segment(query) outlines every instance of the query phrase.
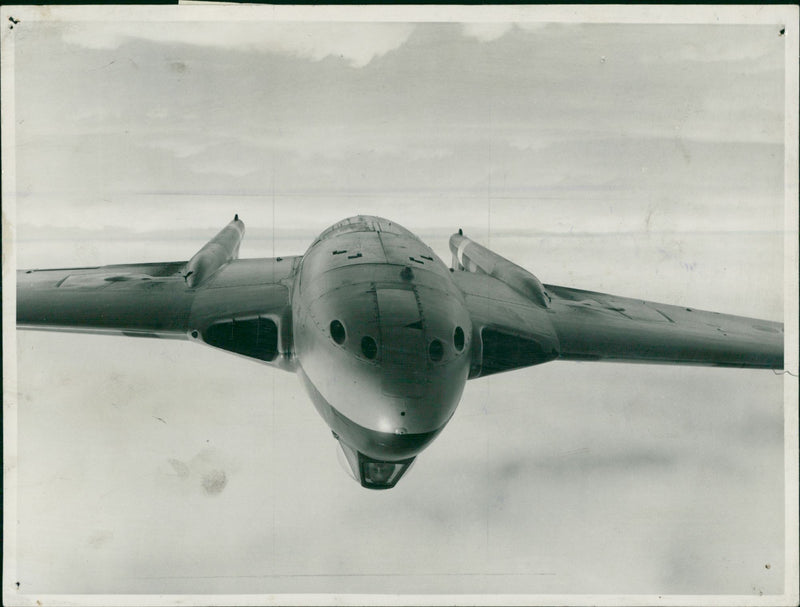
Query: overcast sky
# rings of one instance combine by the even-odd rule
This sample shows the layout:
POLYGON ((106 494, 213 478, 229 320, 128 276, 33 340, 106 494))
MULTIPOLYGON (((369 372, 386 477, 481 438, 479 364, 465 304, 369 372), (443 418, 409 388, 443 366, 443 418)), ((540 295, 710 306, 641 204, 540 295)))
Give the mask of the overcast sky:
MULTIPOLYGON (((678 25, 387 23, 68 22, 24 21, 14 29, 17 253, 20 268, 187 259, 238 211, 248 226, 242 257, 301 254, 321 230, 343 217, 363 212, 389 217, 419 234, 448 260, 447 237, 459 227, 548 282, 775 320, 783 319, 784 125, 784 44, 779 25, 678 25)), ((243 592, 781 594, 784 580, 783 378, 770 372, 560 362, 470 382, 452 423, 394 490, 374 493, 360 488, 337 466, 334 441, 294 376, 206 348, 174 342, 19 332, 19 422, 18 581, 28 593, 243 592)))
POLYGON ((486 224, 486 198, 494 199, 493 228, 519 227, 517 210, 536 201, 535 219, 524 226, 547 231, 605 231, 609 229, 779 229, 782 225, 783 160, 783 39, 773 26, 657 26, 578 24, 491 25, 409 24, 131 23, 39 24, 19 26, 16 41, 17 179, 20 229, 54 223, 92 228, 119 227, 141 231, 164 225, 215 227, 233 196, 241 214, 262 226, 272 219, 272 196, 276 196, 275 222, 292 228, 311 214, 319 230, 352 210, 370 211, 387 201, 402 202, 405 223, 451 227, 461 205, 467 206, 459 221, 486 224), (54 197, 70 219, 49 209, 54 197), (135 224, 126 209, 129 203, 140 209, 135 224), (581 203, 580 214, 564 203, 581 203), (473 219, 475 205, 485 210, 473 219))

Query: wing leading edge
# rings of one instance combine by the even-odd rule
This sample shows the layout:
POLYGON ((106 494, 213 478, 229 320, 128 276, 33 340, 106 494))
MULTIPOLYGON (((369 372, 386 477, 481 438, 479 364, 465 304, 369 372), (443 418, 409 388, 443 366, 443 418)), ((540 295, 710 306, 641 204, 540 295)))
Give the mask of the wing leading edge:
POLYGON ((550 285, 545 285, 552 297, 553 323, 560 342, 560 358, 568 360, 597 360, 783 369, 783 324, 775 322, 694 309, 550 285))
POLYGON ((237 217, 189 261, 42 270, 21 270, 17 272, 17 327, 25 329, 195 340, 245 356, 287 368, 291 368, 291 285, 301 257, 294 257, 238 260, 236 256, 244 227, 237 217))
POLYGON ((475 336, 480 351, 473 356, 472 378, 558 359, 578 361, 608 361, 782 369, 784 332, 782 323, 730 315, 540 283, 534 276, 518 266, 457 233, 451 239, 455 267, 454 280, 461 289, 473 319, 475 336), (541 293, 544 297, 531 297, 530 292, 541 293))

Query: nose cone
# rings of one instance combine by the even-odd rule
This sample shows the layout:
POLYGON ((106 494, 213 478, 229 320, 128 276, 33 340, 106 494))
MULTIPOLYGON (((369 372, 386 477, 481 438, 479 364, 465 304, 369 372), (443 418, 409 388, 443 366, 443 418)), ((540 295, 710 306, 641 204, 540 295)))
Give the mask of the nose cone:
POLYGON ((401 288, 396 285, 377 286, 373 283, 366 288, 334 291, 324 295, 312 304, 311 311, 319 330, 309 330, 308 323, 296 335, 303 381, 318 409, 334 431, 360 452, 380 461, 394 461, 415 456, 430 443, 450 419, 460 399, 468 372, 469 360, 467 343, 471 330, 469 317, 456 297, 448 293, 419 286, 401 288))
MULTIPOLYGON (((357 421, 340 411, 348 406, 348 402, 339 402, 332 398, 324 396, 301 367, 298 372, 302 382, 316 408, 341 443, 374 460, 384 462, 395 462, 413 458, 427 447, 439 434, 449 419, 445 418, 438 426, 429 431, 411 432, 404 428, 391 428, 392 420, 411 416, 403 416, 404 411, 398 410, 396 400, 379 399, 362 401, 363 409, 368 409, 371 415, 362 415, 362 420, 357 421), (369 426, 363 424, 374 418, 379 419, 377 425, 369 426)), ((356 411, 356 415, 361 415, 362 411, 356 411)))

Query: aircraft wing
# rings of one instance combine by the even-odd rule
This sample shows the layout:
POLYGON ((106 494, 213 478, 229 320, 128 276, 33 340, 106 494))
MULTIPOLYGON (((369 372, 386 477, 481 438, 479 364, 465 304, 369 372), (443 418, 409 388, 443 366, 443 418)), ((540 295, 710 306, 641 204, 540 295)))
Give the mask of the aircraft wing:
POLYGON ((634 299, 549 285, 544 286, 552 297, 553 323, 561 345, 560 358, 571 360, 608 360, 779 369, 783 369, 783 323, 774 322, 634 299))
POLYGON ((784 330, 782 323, 736 316, 570 288, 543 284, 528 272, 460 235, 454 235, 451 242, 457 268, 452 275, 464 296, 473 320, 473 336, 478 347, 474 354, 470 377, 477 377, 558 359, 578 361, 609 361, 783 369, 784 330))
POLYGON ((189 261, 42 270, 18 270, 17 275, 17 327, 27 329, 195 340, 245 356, 284 366, 291 357, 291 284, 301 257, 235 260, 243 230, 237 218, 189 261))

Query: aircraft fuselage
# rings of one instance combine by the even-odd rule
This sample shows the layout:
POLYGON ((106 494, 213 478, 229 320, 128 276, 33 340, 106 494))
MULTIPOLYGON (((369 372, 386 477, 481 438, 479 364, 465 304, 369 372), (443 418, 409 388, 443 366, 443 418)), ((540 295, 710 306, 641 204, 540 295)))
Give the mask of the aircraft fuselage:
POLYGON ((460 290, 454 285, 449 270, 431 249, 410 232, 389 221, 372 217, 357 217, 342 221, 324 232, 307 250, 293 288, 292 306, 294 351, 297 371, 314 404, 350 456, 346 446, 377 462, 409 462, 436 437, 452 416, 461 397, 470 366, 471 321, 460 290))

